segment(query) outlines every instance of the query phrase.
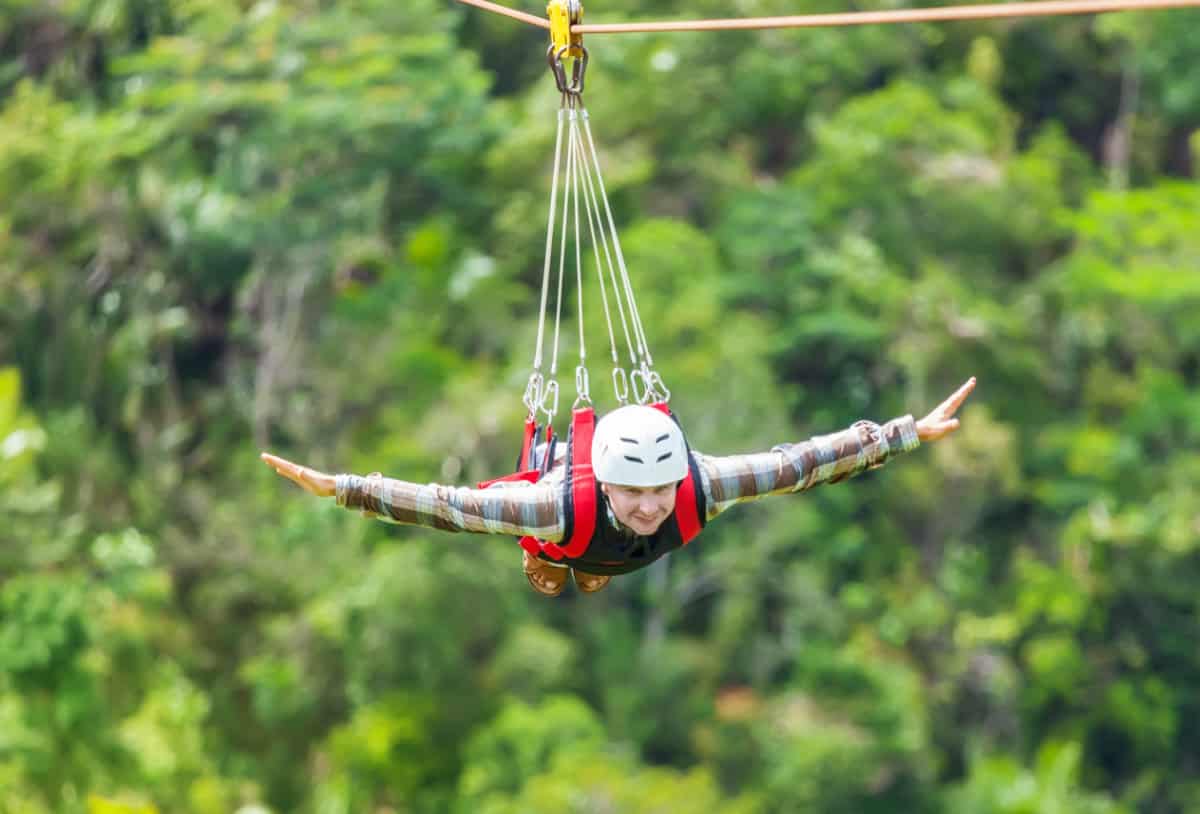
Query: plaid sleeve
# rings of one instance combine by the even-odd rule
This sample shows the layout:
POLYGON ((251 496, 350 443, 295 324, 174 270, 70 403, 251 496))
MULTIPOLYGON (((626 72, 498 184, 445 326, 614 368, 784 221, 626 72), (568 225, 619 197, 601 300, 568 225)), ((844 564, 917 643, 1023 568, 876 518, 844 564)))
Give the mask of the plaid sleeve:
POLYGON ((487 489, 478 489, 431 484, 422 485, 384 477, 377 474, 365 476, 342 474, 336 477, 336 498, 338 505, 359 510, 365 515, 395 523, 416 525, 448 531, 499 534, 517 536, 531 535, 549 541, 561 541, 563 530, 561 478, 553 478, 538 484, 521 482, 497 484, 487 489))
POLYGON ((881 425, 862 420, 843 431, 798 443, 776 446, 769 452, 744 455, 716 457, 694 454, 700 469, 708 507, 707 518, 711 519, 733 505, 772 495, 803 491, 824 483, 835 483, 871 468, 882 466, 892 455, 913 450, 920 445, 913 416, 905 416, 881 425))

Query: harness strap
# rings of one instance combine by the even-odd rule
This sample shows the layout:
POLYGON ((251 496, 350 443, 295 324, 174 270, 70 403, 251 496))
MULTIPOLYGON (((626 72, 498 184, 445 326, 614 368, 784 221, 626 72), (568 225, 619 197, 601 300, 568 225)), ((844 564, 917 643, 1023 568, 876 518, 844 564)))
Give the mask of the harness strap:
POLYGON ((676 504, 676 519, 684 546, 700 533, 702 527, 698 511, 696 483, 692 473, 692 463, 689 459, 689 469, 688 474, 677 491, 676 504))
MULTIPOLYGON (((559 438, 554 434, 553 425, 547 425, 545 447, 543 458, 540 464, 540 472, 542 476, 546 475, 554 465, 559 438)), ((536 464, 536 462, 531 462, 531 466, 536 464)))
MULTIPOLYGON (((693 463, 691 458, 690 449, 686 449, 688 461, 687 475, 678 487, 676 497, 675 516, 684 545, 691 541, 700 533, 702 526, 698 508, 696 480, 693 476, 693 463)), ((668 416, 674 421, 678 422, 666 403, 661 401, 650 405, 668 416)))
POLYGON ((537 424, 535 417, 531 414, 525 421, 524 433, 520 456, 517 467, 518 470, 532 469, 535 465, 533 458, 533 451, 536 445, 536 441, 540 428, 537 424))
POLYGON ((485 481, 481 481, 477 483, 477 488, 482 489, 486 489, 497 483, 518 482, 523 481, 535 484, 538 483, 541 477, 541 472, 535 468, 530 470, 525 470, 485 481))
MULTIPOLYGON (((521 451, 517 461, 516 472, 511 474, 477 483, 477 488, 484 489, 489 487, 496 483, 522 481, 537 483, 545 472, 538 469, 533 459, 537 438, 541 430, 534 417, 530 415, 525 422, 521 451)), ((548 435, 552 433, 552 429, 548 429, 548 435)))
POLYGON ((595 478, 591 458, 592 444, 596 422, 594 408, 587 406, 573 410, 571 430, 571 465, 569 474, 574 513, 572 536, 560 547, 567 556, 578 557, 582 555, 590 543, 595 530, 597 509, 595 478))
MULTIPOLYGON (((574 409, 568 438, 570 460, 569 481, 572 516, 568 518, 571 531, 570 538, 561 544, 526 536, 519 539, 519 546, 532 555, 544 554, 556 561, 568 556, 577 558, 588 548, 595 530, 597 507, 595 479, 591 461, 591 448, 595 425, 595 410, 590 407, 574 409)), ((536 470, 518 474, 497 480, 527 479, 536 482, 542 473, 536 470), (530 478, 522 477, 530 474, 535 477, 530 478)), ((551 435, 547 450, 547 458, 552 457, 554 440, 551 435)))

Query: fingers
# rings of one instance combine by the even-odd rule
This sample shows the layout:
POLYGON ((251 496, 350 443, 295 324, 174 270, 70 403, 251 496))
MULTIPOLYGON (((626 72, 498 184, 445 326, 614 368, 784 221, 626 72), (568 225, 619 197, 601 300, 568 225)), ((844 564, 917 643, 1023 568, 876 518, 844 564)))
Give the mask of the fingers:
POLYGON ((264 452, 259 456, 266 464, 274 469, 280 474, 289 476, 299 471, 300 467, 292 462, 269 453, 264 452))
POLYGON ((329 475, 294 463, 282 458, 263 452, 259 457, 278 474, 290 480, 311 493, 320 496, 328 496, 333 494, 335 490, 335 479, 329 475))
POLYGON ((944 418, 949 418, 955 413, 974 389, 977 381, 975 377, 971 377, 954 393, 944 402, 939 407, 937 413, 944 418))
POLYGON ((259 456, 267 465, 274 469, 277 473, 294 481, 299 482, 303 468, 285 459, 264 452, 259 456))
POLYGON ((959 419, 951 419, 947 421, 932 422, 918 428, 918 436, 922 442, 925 442, 938 440, 952 433, 959 428, 960 424, 959 419))

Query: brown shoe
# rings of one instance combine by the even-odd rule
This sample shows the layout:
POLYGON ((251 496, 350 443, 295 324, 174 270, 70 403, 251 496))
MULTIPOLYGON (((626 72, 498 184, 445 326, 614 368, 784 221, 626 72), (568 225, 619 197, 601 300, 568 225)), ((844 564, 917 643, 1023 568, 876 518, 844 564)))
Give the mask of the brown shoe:
POLYGON ((572 569, 576 585, 581 592, 592 593, 599 591, 608 585, 611 580, 611 575, 596 575, 584 573, 576 569, 572 569))
POLYGON ((523 551, 523 567, 528 580, 533 589, 539 593, 548 596, 557 596, 562 592, 566 584, 569 572, 568 568, 553 565, 537 557, 530 555, 527 551, 523 551))

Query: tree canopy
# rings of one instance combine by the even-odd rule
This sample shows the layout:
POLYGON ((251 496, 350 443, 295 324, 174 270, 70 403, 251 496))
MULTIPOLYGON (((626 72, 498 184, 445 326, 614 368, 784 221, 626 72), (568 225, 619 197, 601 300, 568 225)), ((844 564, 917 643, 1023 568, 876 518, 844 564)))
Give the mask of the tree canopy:
MULTIPOLYGON (((544 31, 437 0, 5 0, 0 3, 0 776, 0 811, 16 814, 512 813, 874 814, 1175 814, 1200 809, 1200 699, 1200 182, 1200 14, 1187 10, 1016 21, 592 38, 586 102, 649 342, 695 449, 718 454, 748 451, 930 408, 971 374, 980 380, 957 434, 850 482, 733 510, 685 550, 594 595, 544 599, 528 589, 514 542, 374 523, 294 490, 256 460, 264 447, 327 470, 467 484, 512 466, 535 333, 558 96, 545 66, 544 31)), ((773 15, 862 8, 851 2, 607 0, 589 17, 773 15)), ((595 368, 596 400, 610 403, 607 369, 595 368)), ((586 329, 600 341, 603 317, 593 308, 586 329)))

